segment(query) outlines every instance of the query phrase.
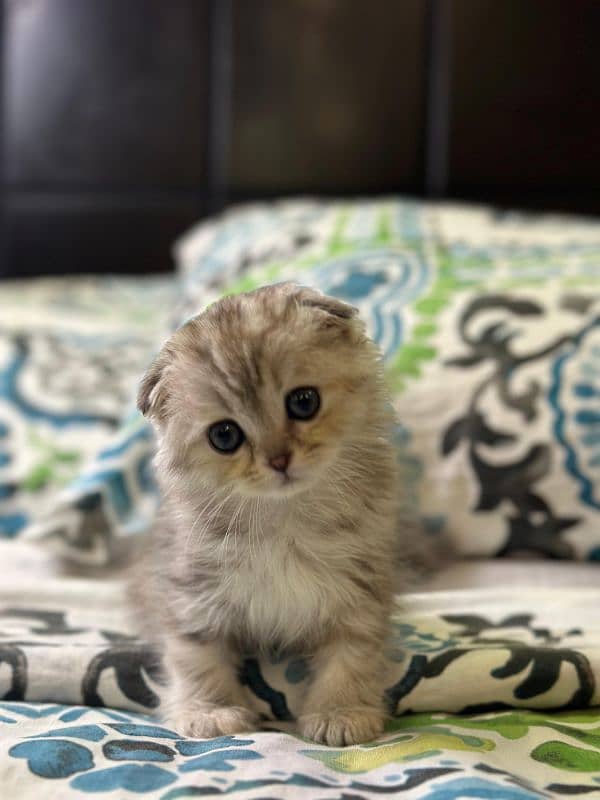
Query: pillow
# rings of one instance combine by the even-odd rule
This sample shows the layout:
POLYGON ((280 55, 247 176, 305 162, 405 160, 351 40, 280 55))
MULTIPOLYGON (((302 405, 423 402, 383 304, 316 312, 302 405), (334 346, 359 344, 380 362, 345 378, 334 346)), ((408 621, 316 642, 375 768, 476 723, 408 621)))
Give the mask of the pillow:
MULTIPOLYGON (((462 554, 487 556, 529 553, 558 558, 597 559, 600 553, 600 224, 571 218, 527 216, 445 204, 435 205, 384 197, 378 201, 328 202, 305 200, 256 205, 230 211, 220 219, 199 225, 174 246, 181 279, 181 294, 169 322, 172 329, 223 294, 250 290, 266 283, 295 280, 357 305, 383 352, 399 418, 398 456, 405 467, 406 500, 431 534, 447 532, 462 554)), ((114 498, 99 488, 96 465, 96 502, 102 503, 104 531, 94 537, 108 543, 128 532, 114 525, 114 498)), ((150 523, 154 507, 150 482, 140 493, 136 530, 150 523)), ((35 535, 67 541, 52 516, 36 528, 35 535)), ((83 506, 90 495, 76 486, 80 530, 89 530, 83 506)), ((73 512, 74 495, 60 513, 73 512)), ((138 419, 140 438, 147 427, 138 419)), ((104 545, 97 550, 106 556, 110 548, 104 545)))
MULTIPOLYGON (((162 309, 172 293, 173 278, 140 279, 84 276, 3 283, 0 293, 0 510, 0 538, 15 538, 33 521, 39 521, 61 531, 56 541, 68 543, 72 533, 77 540, 72 549, 80 559, 88 552, 82 531, 78 534, 73 523, 79 500, 91 508, 95 499, 88 483, 81 492, 84 466, 97 457, 103 464, 102 491, 112 491, 116 500, 112 505, 132 527, 137 503, 127 504, 128 495, 146 475, 143 449, 152 450, 152 437, 148 429, 143 432, 144 441, 134 441, 130 428, 122 428, 124 412, 136 390, 137 378, 156 348, 156 322, 164 316, 162 309), (110 441, 117 430, 132 439, 130 482, 120 483, 111 468, 110 441), (75 498, 73 506, 63 501, 61 491, 66 485, 68 498, 75 498)), ((90 542, 89 553, 94 553, 93 540, 108 540, 111 527, 105 524, 103 514, 111 509, 97 504, 85 533, 90 542)), ((137 417, 130 424, 140 427, 137 417)))

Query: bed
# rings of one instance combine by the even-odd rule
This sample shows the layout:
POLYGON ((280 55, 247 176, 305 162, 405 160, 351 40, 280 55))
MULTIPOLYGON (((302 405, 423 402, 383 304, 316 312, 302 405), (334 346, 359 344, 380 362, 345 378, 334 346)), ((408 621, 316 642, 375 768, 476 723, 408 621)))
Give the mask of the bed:
POLYGON ((241 206, 195 227, 176 243, 177 277, 56 279, 3 285, 0 301, 0 549, 4 576, 0 590, 0 780, 3 797, 62 798, 83 796, 175 798, 204 796, 362 798, 390 795, 444 800, 461 797, 523 799, 590 794, 600 792, 600 643, 596 565, 600 554, 598 397, 600 393, 600 223, 580 218, 534 217, 479 207, 426 203, 391 196, 372 200, 292 200, 241 206), (247 659, 239 677, 265 723, 255 734, 207 740, 185 739, 162 725, 155 712, 161 679, 159 655, 135 634, 124 600, 124 570, 154 518, 158 501, 151 470, 153 435, 134 407, 136 380, 168 332, 222 294, 284 279, 309 284, 356 304, 382 349, 399 417, 397 445, 412 513, 419 514, 425 536, 450 535, 461 559, 398 600, 389 646, 389 673, 382 688, 391 715, 381 740, 343 749, 321 747, 294 734, 293 719, 311 674, 303 659, 247 659))

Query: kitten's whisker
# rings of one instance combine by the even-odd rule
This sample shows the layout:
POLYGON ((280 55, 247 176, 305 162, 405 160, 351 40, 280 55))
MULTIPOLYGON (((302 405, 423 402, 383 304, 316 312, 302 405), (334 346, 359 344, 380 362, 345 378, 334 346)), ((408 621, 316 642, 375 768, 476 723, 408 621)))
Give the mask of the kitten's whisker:
POLYGON ((214 503, 222 494, 217 491, 213 491, 209 496, 208 501, 199 510, 195 520, 188 534, 185 545, 186 551, 190 549, 190 545, 199 543, 208 529, 211 522, 210 516, 218 514, 226 503, 231 495, 231 493, 226 494, 222 501, 213 509, 214 503), (203 517, 205 520, 205 524, 200 530, 200 535, 194 542, 194 534, 196 526, 203 517))
POLYGON ((257 517, 260 524, 260 541, 264 541, 264 535, 263 518, 264 510, 261 514, 261 499, 260 496, 257 500, 257 517))
POLYGON ((259 548, 258 546, 262 543, 263 537, 263 530, 260 506, 260 497, 256 497, 253 506, 254 510, 252 524, 250 530, 250 534, 249 539, 252 558, 255 559, 259 548), (258 528, 260 522, 260 535, 258 528))
POLYGON ((229 518, 227 527, 221 544, 220 551, 220 558, 219 562, 221 566, 224 563, 229 545, 229 538, 235 517, 233 512, 229 518))
POLYGON ((236 546, 236 550, 235 554, 236 560, 238 555, 237 545, 239 537, 240 525, 240 515, 246 504, 247 503, 242 497, 235 511, 230 517, 227 529, 225 533, 221 555, 221 564, 223 563, 223 559, 227 556, 229 545, 229 540, 232 535, 236 546))
POLYGON ((248 529, 248 546, 250 553, 251 559, 254 560, 256 556, 254 545, 255 544, 254 539, 256 500, 252 498, 250 505, 250 509, 248 529))
POLYGON ((245 511, 247 506, 247 501, 241 499, 239 509, 236 515, 234 527, 234 533, 233 538, 235 550, 235 558, 237 562, 239 556, 238 551, 242 530, 242 524, 243 520, 242 516, 242 511, 245 511))
MULTIPOLYGON (((203 513, 204 509, 200 509, 193 523, 188 532, 185 543, 185 552, 189 551, 190 547, 194 542, 194 535, 195 529, 198 523, 203 517, 203 513)), ((201 540, 201 536, 198 538, 201 540)))
POLYGON ((199 529, 199 534, 192 543, 196 545, 200 544, 205 535, 214 527, 215 518, 219 516, 223 509, 231 498, 231 492, 228 492, 216 506, 215 501, 219 499, 220 495, 215 493, 214 497, 200 510, 198 518, 204 518, 204 525, 199 529))

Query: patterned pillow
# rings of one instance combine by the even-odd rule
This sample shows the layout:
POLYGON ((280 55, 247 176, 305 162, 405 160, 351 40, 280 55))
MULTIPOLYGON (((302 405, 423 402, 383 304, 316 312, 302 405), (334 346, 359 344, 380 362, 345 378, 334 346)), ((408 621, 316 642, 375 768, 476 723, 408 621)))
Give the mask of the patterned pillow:
MULTIPOLYGON (((201 224, 178 243, 175 250, 182 281, 181 299, 174 307, 170 327, 176 326, 222 294, 244 291, 272 281, 296 280, 358 305, 385 357, 401 423, 398 435, 399 458, 405 464, 409 503, 431 533, 446 531, 465 555, 505 555, 524 551, 552 557, 597 559, 600 552, 600 224, 568 218, 531 217, 449 205, 430 205, 395 199, 337 202, 297 201, 253 206, 231 211, 219 220, 201 224)), ((65 541, 54 519, 47 519, 36 534, 65 541)), ((140 492, 141 519, 149 519, 154 507, 149 488, 140 492)), ((115 516, 108 493, 102 493, 105 525, 115 516)), ((86 529, 86 513, 78 494, 79 529, 86 529)))
POLYGON ((41 521, 41 533, 55 531, 52 539, 82 560, 104 561, 114 529, 133 531, 146 525, 149 509, 139 518, 138 487, 148 486, 148 460, 152 449, 152 435, 136 414, 124 423, 124 415, 136 391, 137 378, 157 347, 157 319, 164 330, 164 309, 173 294, 173 277, 141 279, 87 276, 2 283, 0 299, 0 538, 15 538, 34 521, 41 521), (85 466, 96 462, 95 475, 85 466))

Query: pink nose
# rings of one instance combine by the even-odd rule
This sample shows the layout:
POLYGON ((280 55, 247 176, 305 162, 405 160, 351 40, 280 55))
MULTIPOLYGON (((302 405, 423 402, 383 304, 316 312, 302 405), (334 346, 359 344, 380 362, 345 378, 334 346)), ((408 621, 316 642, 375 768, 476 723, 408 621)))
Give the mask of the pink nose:
POLYGON ((270 466, 275 470, 281 472, 285 472, 287 469, 291 459, 291 453, 284 453, 270 459, 269 462, 270 466))

